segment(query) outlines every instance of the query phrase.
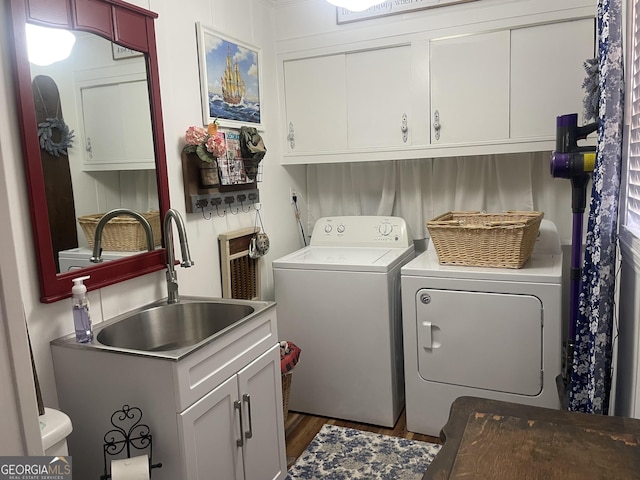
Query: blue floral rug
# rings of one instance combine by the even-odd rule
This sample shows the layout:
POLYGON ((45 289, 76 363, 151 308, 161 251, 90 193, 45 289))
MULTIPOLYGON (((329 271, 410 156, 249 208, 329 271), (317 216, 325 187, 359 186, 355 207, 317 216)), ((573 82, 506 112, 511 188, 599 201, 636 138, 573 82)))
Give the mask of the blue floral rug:
POLYGON ((325 424, 288 472, 287 479, 324 480, 378 479, 391 480, 400 480, 421 479, 425 471, 440 449, 440 445, 367 432, 348 428, 325 424))

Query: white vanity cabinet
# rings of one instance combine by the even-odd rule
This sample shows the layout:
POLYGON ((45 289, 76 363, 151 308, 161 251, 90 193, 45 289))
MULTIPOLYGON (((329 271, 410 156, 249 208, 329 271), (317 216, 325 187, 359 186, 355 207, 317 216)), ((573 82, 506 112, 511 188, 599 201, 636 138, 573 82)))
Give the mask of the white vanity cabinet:
POLYGON ((214 471, 216 478, 243 480, 264 480, 281 478, 286 471, 286 464, 282 463, 283 430, 279 427, 283 422, 281 391, 279 386, 280 370, 279 346, 275 344, 272 348, 179 415, 179 427, 182 440, 184 468, 188 479, 210 478, 214 471))
MULTIPOLYGON (((153 469, 153 480, 196 480, 214 478, 232 480, 283 479, 287 474, 281 384, 275 303, 192 352, 177 359, 138 353, 125 353, 106 348, 76 344, 72 336, 53 341, 51 345, 60 408, 70 416, 74 429, 68 440, 70 453, 74 460, 74 478, 99 478, 103 473, 103 447, 105 434, 115 427, 110 423, 111 415, 125 405, 138 407, 143 411, 142 423, 148 425, 153 436, 153 463, 162 462, 162 468, 153 469)), ((145 453, 133 450, 133 456, 145 453)))
POLYGON ((283 61, 287 154, 308 155, 337 154, 351 151, 394 148, 411 144, 412 112, 413 102, 411 46, 407 44, 329 55, 283 61))

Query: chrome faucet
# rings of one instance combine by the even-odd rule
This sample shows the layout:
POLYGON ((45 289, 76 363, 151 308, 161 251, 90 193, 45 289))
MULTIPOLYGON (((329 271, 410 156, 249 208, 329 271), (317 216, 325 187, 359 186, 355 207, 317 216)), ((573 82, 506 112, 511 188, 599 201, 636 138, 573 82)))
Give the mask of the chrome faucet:
POLYGON ((154 250, 154 241, 151 226, 144 216, 133 210, 125 208, 120 208, 109 211, 101 218, 96 227, 94 238, 93 256, 89 260, 94 263, 101 263, 103 260, 101 256, 102 252, 101 243, 103 230, 106 224, 113 218, 118 216, 125 215, 133 217, 141 224, 145 231, 146 235, 148 252, 154 250))
POLYGON ((167 260, 167 268, 166 275, 168 296, 167 301, 168 305, 179 302, 177 275, 175 268, 175 256, 173 242, 173 235, 171 229, 171 219, 173 219, 178 231, 182 258, 181 266, 185 268, 191 267, 194 263, 191 259, 183 220, 178 211, 174 209, 168 209, 164 218, 164 231, 167 260))

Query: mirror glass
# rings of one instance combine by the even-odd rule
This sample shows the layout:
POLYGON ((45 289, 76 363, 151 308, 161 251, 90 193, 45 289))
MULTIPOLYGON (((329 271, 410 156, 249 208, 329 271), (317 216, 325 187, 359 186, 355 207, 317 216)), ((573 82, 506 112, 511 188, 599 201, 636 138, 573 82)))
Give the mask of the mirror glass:
MULTIPOLYGON (((59 33, 60 29, 38 27, 43 34, 33 40, 26 29, 36 117, 38 124, 53 253, 57 273, 93 266, 89 260, 92 255, 93 233, 101 214, 116 208, 128 208, 146 215, 159 241, 159 210, 154 149, 145 58, 143 53, 123 47, 92 33, 68 32, 76 39, 68 57, 51 63, 39 53, 52 44, 52 33, 59 33)), ((145 240, 141 227, 130 217, 118 217, 105 228, 102 240, 104 262, 146 252, 146 242, 137 242, 134 237, 145 240)))
POLYGON ((70 297, 73 278, 90 275, 85 285, 92 290, 164 269, 167 260, 162 245, 161 218, 170 207, 155 34, 155 13, 119 0, 7 0, 12 28, 17 112, 21 135, 23 160, 42 302, 49 303, 70 297), (89 245, 101 214, 116 208, 127 208, 145 215, 152 227, 155 247, 147 252, 146 236, 132 217, 116 217, 103 230, 102 242, 104 262, 95 264, 88 262, 89 245), (66 47, 55 44, 51 32, 45 33, 45 42, 57 56, 56 62, 30 59, 27 42, 27 30, 33 26, 48 27, 71 39, 66 47), (113 223, 127 224, 114 230, 107 227, 113 223))

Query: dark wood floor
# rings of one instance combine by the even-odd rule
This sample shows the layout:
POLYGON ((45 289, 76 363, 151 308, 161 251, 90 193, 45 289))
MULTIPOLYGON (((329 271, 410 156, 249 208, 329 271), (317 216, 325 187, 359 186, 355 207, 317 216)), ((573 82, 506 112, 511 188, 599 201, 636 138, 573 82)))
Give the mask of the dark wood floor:
POLYGON ((285 425, 287 461, 289 467, 295 462, 324 424, 328 424, 346 427, 370 432, 439 444, 441 443, 440 438, 415 433, 407 431, 406 426, 406 418, 404 410, 393 428, 380 427, 375 425, 363 424, 294 412, 289 412, 285 425))

